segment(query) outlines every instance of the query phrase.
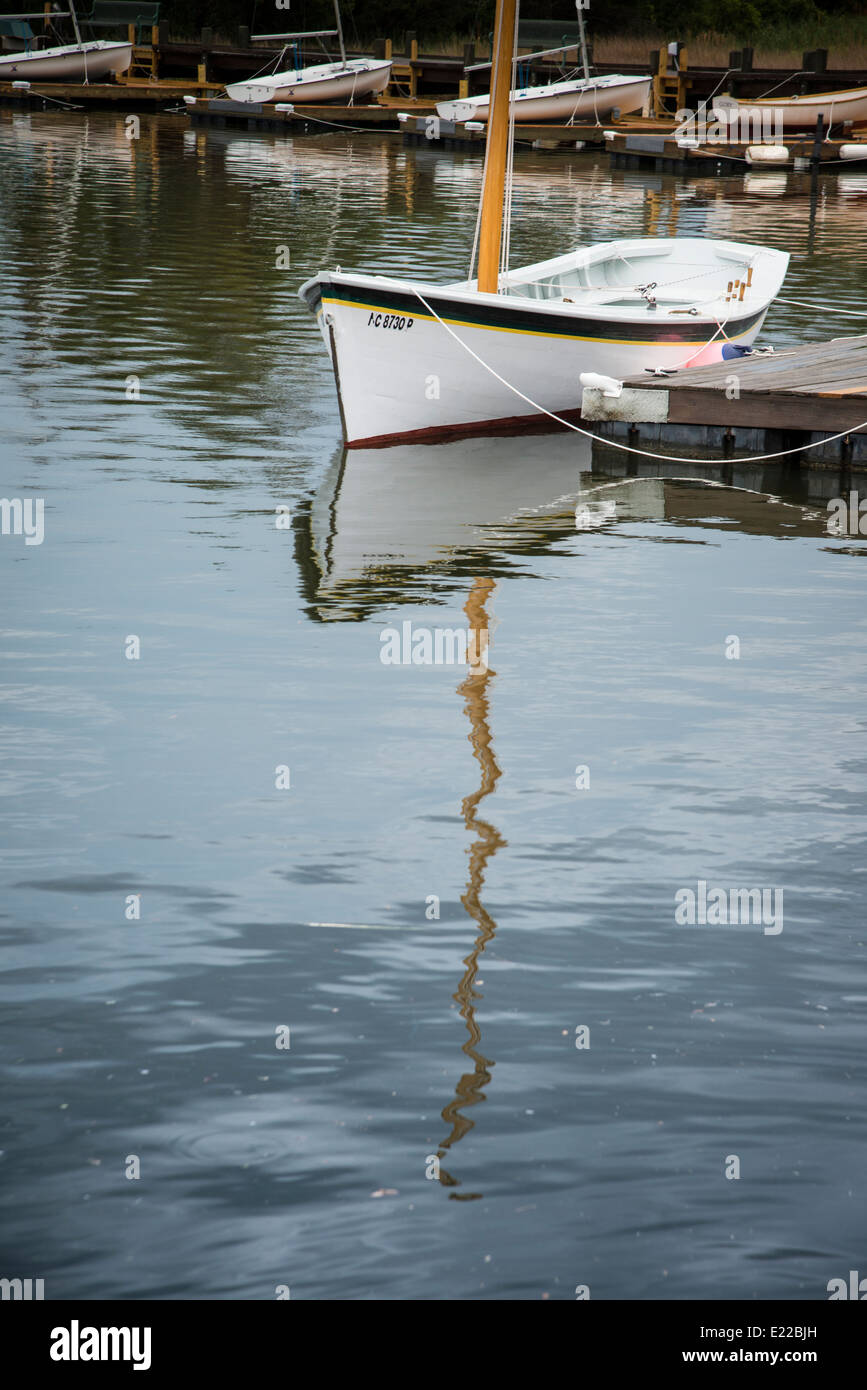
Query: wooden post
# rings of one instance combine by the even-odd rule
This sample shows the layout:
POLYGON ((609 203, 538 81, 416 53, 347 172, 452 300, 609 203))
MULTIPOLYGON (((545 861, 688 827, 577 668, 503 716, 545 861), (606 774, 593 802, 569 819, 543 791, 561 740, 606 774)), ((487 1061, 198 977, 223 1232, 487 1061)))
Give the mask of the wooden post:
POLYGON ((413 34, 410 40, 410 46, 409 59, 411 67, 410 74, 410 94, 413 99, 416 99, 418 86, 418 71, 414 64, 418 63, 419 52, 418 41, 414 34, 413 34))
POLYGON ((391 38, 385 39, 385 44, 384 59, 391 60, 393 56, 393 42, 391 38))
POLYGON ((239 25, 237 29, 237 39, 238 47, 243 48, 250 48, 250 30, 248 25, 239 25))
POLYGON ((496 293, 499 287, 499 265, 504 208, 505 174, 508 149, 510 100, 512 85, 512 57, 514 48, 517 0, 497 0, 492 84, 486 141, 486 173, 482 199, 479 245, 478 287, 481 292, 496 293))
POLYGON ((817 118, 812 154, 811 159, 814 175, 818 170, 821 159, 821 150, 824 139, 824 117, 821 113, 817 118))
MULTIPOLYGON (((463 49, 463 61, 465 70, 475 62, 475 43, 465 43, 463 49)), ((466 70, 463 77, 459 79, 459 84, 458 95, 459 99, 466 99, 469 95, 469 80, 466 75, 466 70)))

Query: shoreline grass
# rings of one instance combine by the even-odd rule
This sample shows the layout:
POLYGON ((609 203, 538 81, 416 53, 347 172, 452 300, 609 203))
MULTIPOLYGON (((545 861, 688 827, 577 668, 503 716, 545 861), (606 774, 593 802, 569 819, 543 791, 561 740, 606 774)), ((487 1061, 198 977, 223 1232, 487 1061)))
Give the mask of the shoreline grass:
MULTIPOLYGON (((657 33, 591 36, 594 59, 603 64, 623 63, 646 64, 652 51, 678 37, 687 45, 689 66, 696 69, 703 66, 728 67, 729 53, 749 45, 754 49, 753 68, 777 68, 793 72, 800 70, 804 53, 819 48, 828 49, 828 69, 863 70, 867 77, 867 15, 829 17, 821 22, 789 25, 765 30, 749 40, 734 34, 706 32, 691 35, 685 32, 678 35, 657 33)), ((460 56, 466 42, 475 42, 478 61, 484 61, 488 51, 487 36, 463 36, 455 34, 445 41, 430 44, 420 43, 420 51, 460 56)), ((401 40, 395 35, 395 48, 401 40)))

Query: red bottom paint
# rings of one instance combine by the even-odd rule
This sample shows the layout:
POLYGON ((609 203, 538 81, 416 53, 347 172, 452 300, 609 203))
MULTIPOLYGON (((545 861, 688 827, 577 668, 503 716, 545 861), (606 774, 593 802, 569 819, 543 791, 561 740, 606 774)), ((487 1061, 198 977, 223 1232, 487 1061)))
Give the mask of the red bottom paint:
MULTIPOLYGON (((388 435, 379 435, 346 443, 347 449, 372 448, 383 448, 398 444, 432 444, 450 442, 482 436, 494 437, 521 434, 534 434, 562 432, 568 427, 547 415, 532 415, 508 417, 453 426, 439 426, 388 435)), ((580 407, 558 412, 560 419, 572 423, 579 423, 582 419, 580 407)))

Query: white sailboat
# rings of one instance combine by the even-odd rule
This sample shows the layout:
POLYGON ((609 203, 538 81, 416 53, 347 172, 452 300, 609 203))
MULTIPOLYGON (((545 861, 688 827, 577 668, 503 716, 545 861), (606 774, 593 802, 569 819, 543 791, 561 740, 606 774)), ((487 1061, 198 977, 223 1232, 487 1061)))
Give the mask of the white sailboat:
POLYGON ((226 92, 232 100, 243 102, 262 102, 291 101, 297 104, 339 102, 352 105, 359 97, 380 93, 388 84, 392 62, 362 58, 284 71, 227 85, 226 92))
MULTIPOLYGON (((116 42, 99 40, 82 41, 74 6, 70 2, 70 10, 51 12, 50 19, 70 17, 76 37, 74 44, 35 48, 0 54, 0 81, 61 81, 85 83, 127 70, 132 61, 133 47, 129 42, 116 42)), ((42 19, 46 16, 42 12, 30 14, 9 14, 0 18, 17 20, 42 19)))
MULTIPOLYGON (((610 75, 580 78, 513 90, 511 95, 515 122, 594 120, 607 119, 616 108, 624 115, 642 110, 648 99, 652 78, 648 76, 610 75)), ((461 123, 471 120, 488 121, 490 107, 490 94, 438 103, 436 110, 441 118, 461 123)))
MULTIPOLYGON (((363 58, 348 60, 346 56, 339 5, 339 0, 334 0, 336 30, 299 34, 275 34, 253 36, 258 39, 293 39, 319 37, 325 34, 337 34, 341 61, 282 70, 227 85, 225 89, 230 99, 245 103, 291 102, 296 104, 341 102, 352 105, 360 97, 379 94, 389 83, 392 61, 363 58)), ((279 65, 286 48, 276 61, 279 65)))
POLYGON ((581 372, 590 371, 621 378, 646 369, 675 369, 739 355, 752 344, 785 276, 789 254, 762 246, 697 238, 645 239, 609 242, 510 271, 507 172, 513 148, 509 103, 516 30, 516 0, 497 0, 492 116, 488 125, 483 194, 478 224, 478 277, 447 285, 340 270, 323 271, 300 287, 298 294, 315 314, 332 360, 347 445, 355 447, 433 440, 474 433, 515 432, 555 417, 579 417, 581 372))
POLYGON ((792 97, 761 98, 753 100, 725 98, 723 113, 715 111, 716 115, 734 124, 740 119, 755 120, 755 112, 765 117, 772 125, 779 123, 787 130, 813 130, 820 115, 824 116, 825 130, 846 122, 858 123, 867 121, 867 87, 858 88, 792 97))
MULTIPOLYGON (((574 75, 553 83, 518 88, 511 92, 511 114, 516 122, 593 120, 599 123, 616 109, 623 115, 642 110, 649 98, 652 79, 650 75, 634 76, 619 74, 591 77, 582 4, 576 4, 583 76, 574 75)), ((490 113, 490 94, 437 103, 437 112, 441 118, 461 123, 471 120, 487 121, 490 113)), ((523 55, 521 62, 567 52, 569 46, 523 55)))

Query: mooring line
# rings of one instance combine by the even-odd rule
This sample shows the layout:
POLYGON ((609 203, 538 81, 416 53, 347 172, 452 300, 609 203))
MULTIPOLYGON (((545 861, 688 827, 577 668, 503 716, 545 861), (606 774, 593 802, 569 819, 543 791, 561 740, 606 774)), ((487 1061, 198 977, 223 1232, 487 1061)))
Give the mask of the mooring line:
MULTIPOLYGON (((713 459, 661 454, 627 445, 612 438, 605 438, 580 427, 542 406, 505 379, 458 336, 427 302, 419 290, 414 288, 414 293, 427 310, 469 355, 504 386, 536 410, 561 425, 592 440, 596 440, 605 446, 649 458, 668 462, 707 465, 719 461, 713 459)), ((831 443, 867 428, 867 419, 860 424, 838 433, 801 446, 766 454, 733 458, 732 462, 743 463, 765 461, 786 457, 831 443)))

